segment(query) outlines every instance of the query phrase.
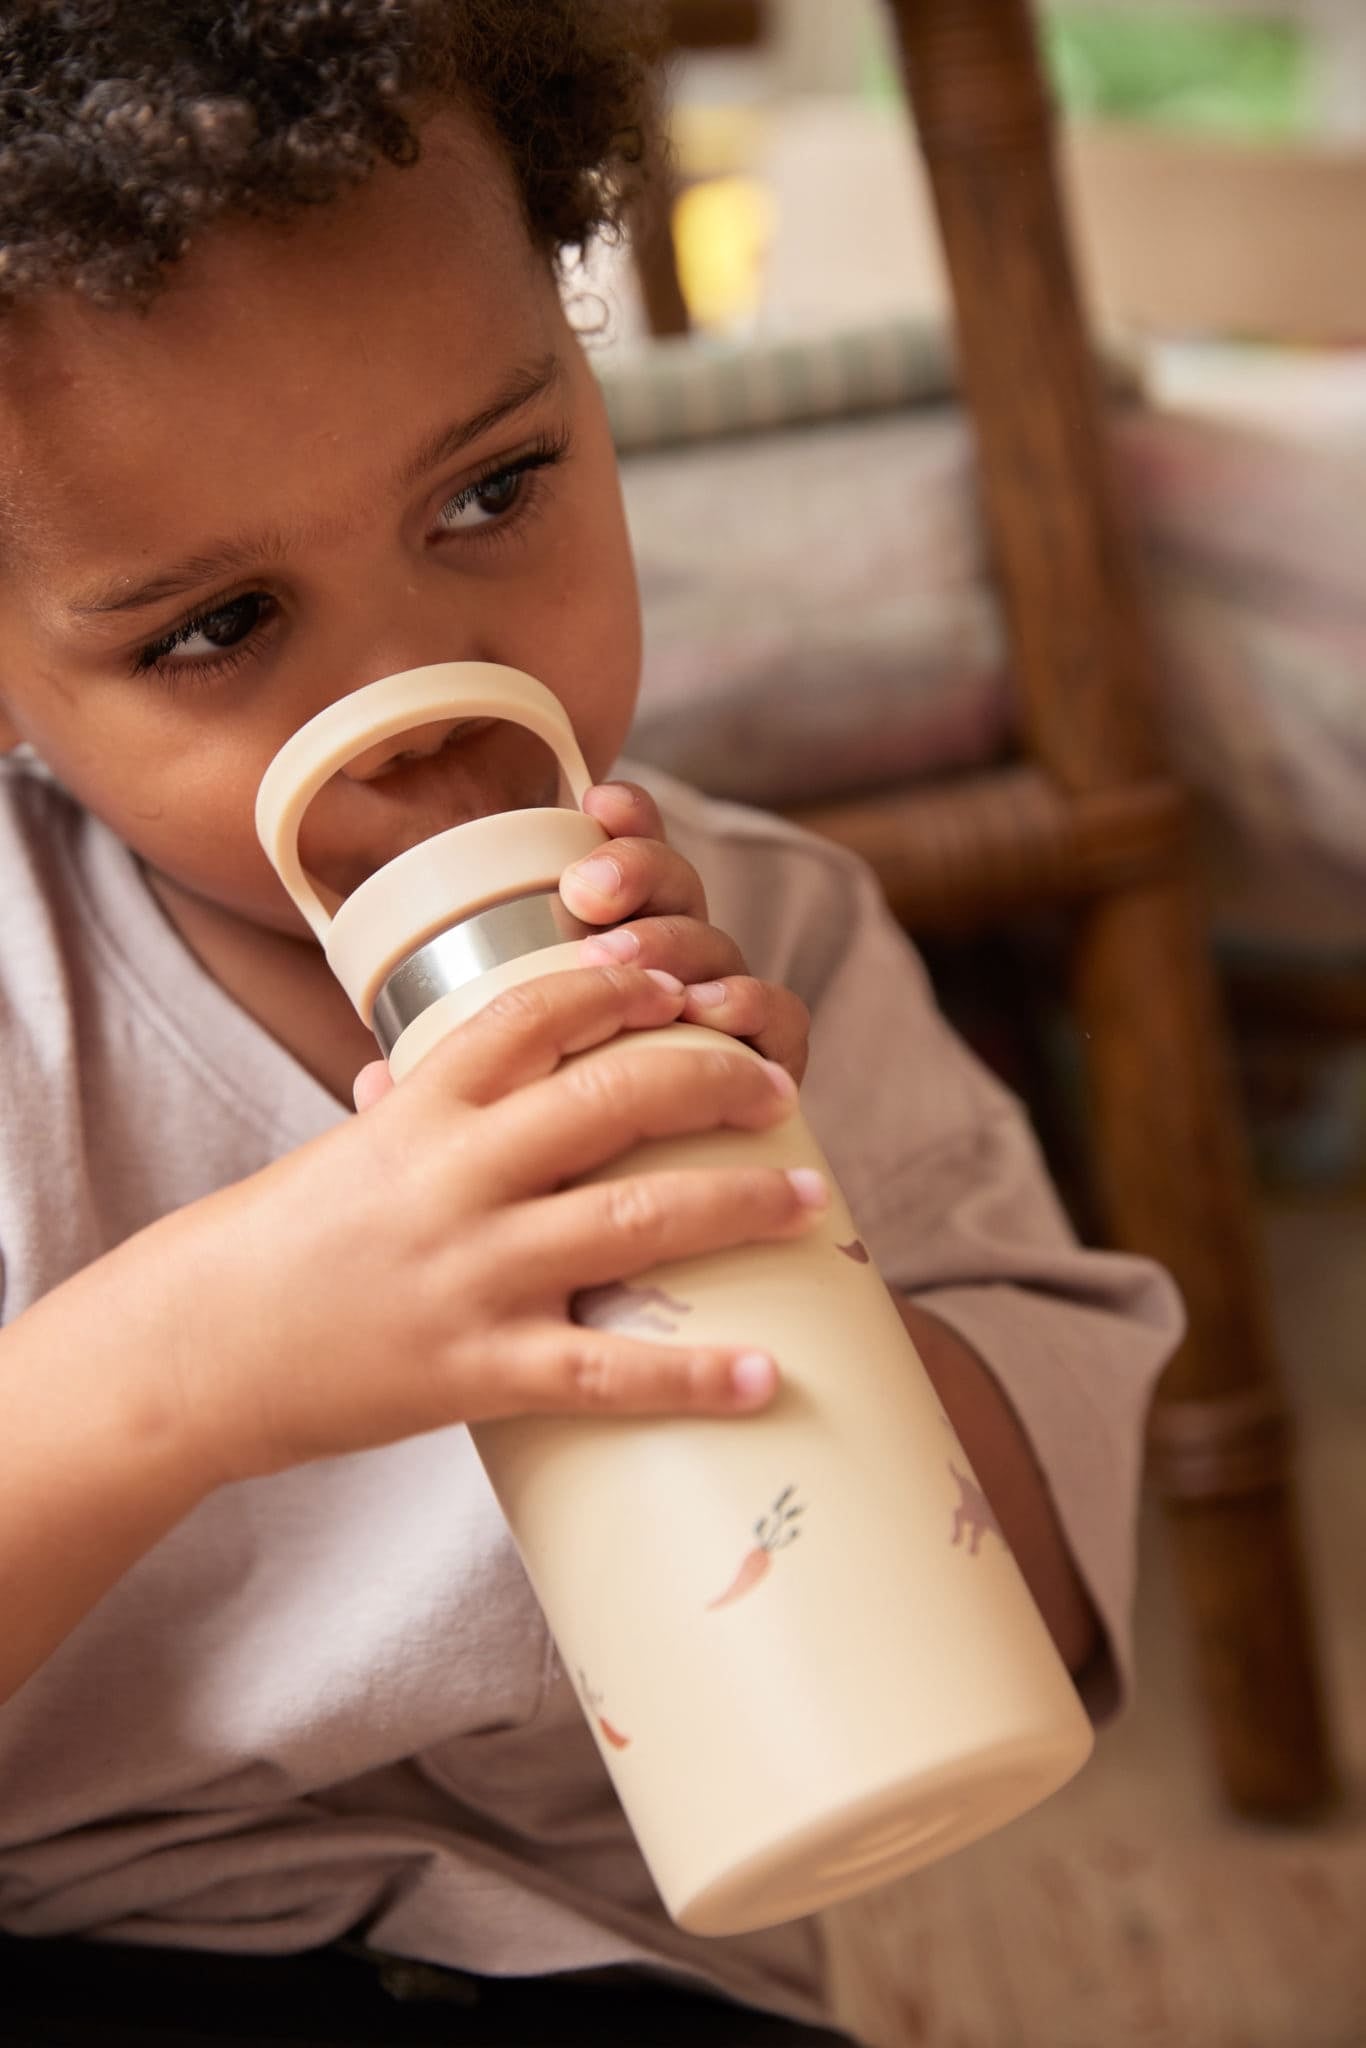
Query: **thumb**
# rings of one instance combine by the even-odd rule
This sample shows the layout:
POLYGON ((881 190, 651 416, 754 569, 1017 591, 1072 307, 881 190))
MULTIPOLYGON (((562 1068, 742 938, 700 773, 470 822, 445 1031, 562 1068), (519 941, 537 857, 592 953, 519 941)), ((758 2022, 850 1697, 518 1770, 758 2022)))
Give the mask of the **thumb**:
POLYGON ((360 1069, 353 1083, 353 1097, 356 1110, 362 1113, 373 1106, 393 1089, 394 1085, 385 1060, 376 1060, 360 1069))

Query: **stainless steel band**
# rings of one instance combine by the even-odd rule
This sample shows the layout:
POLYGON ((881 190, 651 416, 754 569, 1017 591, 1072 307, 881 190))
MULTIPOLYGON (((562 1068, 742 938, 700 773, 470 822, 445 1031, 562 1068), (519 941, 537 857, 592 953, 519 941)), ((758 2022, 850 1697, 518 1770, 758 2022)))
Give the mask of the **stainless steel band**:
POLYGON ((436 935, 398 964, 387 977, 374 1002, 372 1027, 386 1058, 408 1025, 441 997, 476 980, 491 969, 528 954, 589 935, 590 929, 569 914, 557 892, 552 891, 503 902, 436 935))

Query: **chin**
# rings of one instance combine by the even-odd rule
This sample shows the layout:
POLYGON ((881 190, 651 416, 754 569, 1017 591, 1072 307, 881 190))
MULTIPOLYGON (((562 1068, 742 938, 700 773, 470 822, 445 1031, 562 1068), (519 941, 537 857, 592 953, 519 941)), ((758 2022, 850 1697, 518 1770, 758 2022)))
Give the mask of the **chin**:
POLYGON ((153 893, 177 923, 181 922, 177 912, 187 912, 197 920, 212 919, 303 942, 314 949, 318 943, 303 917, 271 876, 268 881, 247 881, 222 876, 171 872, 151 862, 146 863, 146 876, 153 893))

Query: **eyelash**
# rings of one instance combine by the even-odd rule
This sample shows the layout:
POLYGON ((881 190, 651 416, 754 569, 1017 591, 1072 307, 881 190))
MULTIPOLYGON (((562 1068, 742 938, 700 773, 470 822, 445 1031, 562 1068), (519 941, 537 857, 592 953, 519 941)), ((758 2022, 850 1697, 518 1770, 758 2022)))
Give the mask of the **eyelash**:
MULTIPOLYGON (((146 644, 135 657, 135 673, 155 672, 170 688, 183 681, 226 677, 260 652, 259 626, 272 618, 276 606, 266 592, 249 591, 211 601, 159 639, 146 644), (221 656, 169 662, 167 658, 215 617, 255 596, 262 602, 262 613, 241 641, 224 648, 221 656)), ((439 518, 464 510, 493 484, 516 477, 522 484, 507 512, 490 520, 487 527, 459 536, 464 547, 497 545, 510 536, 535 508, 539 495, 537 473, 558 464, 570 449, 568 430, 539 436, 517 459, 496 461, 441 505, 439 518)))
MULTIPOLYGON (((440 516, 445 517, 454 509, 464 510, 492 484, 512 478, 533 479, 537 472, 556 465, 568 451, 569 437, 567 429, 538 436, 524 453, 510 462, 496 462, 446 501, 440 509, 440 516)), ((505 534, 532 500, 523 490, 518 495, 506 515, 491 522, 487 530, 488 539, 505 534)))

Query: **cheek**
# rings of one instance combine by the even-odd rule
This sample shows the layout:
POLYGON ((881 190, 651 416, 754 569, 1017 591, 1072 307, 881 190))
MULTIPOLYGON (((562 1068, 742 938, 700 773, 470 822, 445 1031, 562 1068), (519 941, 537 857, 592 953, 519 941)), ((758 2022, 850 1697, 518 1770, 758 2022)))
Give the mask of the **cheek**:
POLYGON ((635 571, 610 449, 593 497, 593 513, 576 521, 573 541, 563 565, 556 646, 549 650, 543 677, 557 688, 570 713, 591 773, 599 780, 608 772, 624 744, 634 713, 641 667, 641 617, 635 571))
POLYGON ((251 765, 230 747, 194 747, 170 736, 156 715, 117 717, 107 708, 102 715, 27 720, 32 743, 56 781, 148 865, 197 891, 244 906, 272 899, 275 882, 254 833, 255 776, 251 765))
POLYGON ((594 590, 591 603, 580 612, 581 647, 576 650, 573 677, 567 679, 566 700, 589 770, 595 780, 603 779, 622 750, 633 718, 639 685, 641 650, 639 608, 634 577, 627 556, 625 569, 605 578, 594 590))
POLYGON ((106 785, 90 794, 87 805, 148 865, 197 892, 240 907, 274 895, 271 872, 253 832, 252 793, 222 780, 214 789, 188 790, 176 776, 161 781, 150 779, 135 787, 106 785))

